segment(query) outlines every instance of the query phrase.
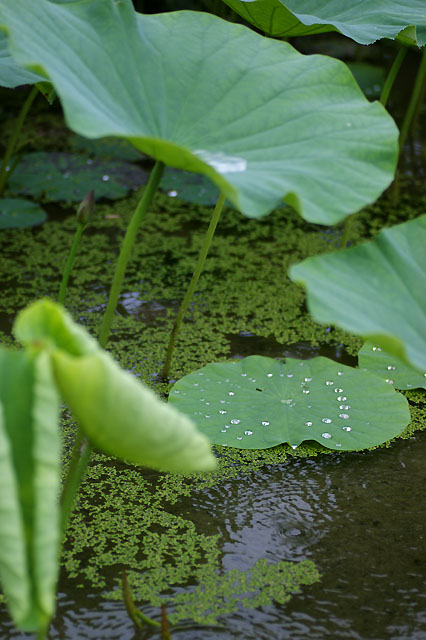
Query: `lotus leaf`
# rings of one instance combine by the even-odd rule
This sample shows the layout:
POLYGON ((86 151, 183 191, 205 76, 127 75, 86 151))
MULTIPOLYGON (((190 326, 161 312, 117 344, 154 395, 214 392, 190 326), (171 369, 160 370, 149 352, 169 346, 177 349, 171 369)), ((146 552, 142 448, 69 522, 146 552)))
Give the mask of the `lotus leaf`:
POLYGON ((223 0, 234 10, 258 28, 275 37, 306 35, 323 31, 337 30, 361 44, 370 44, 381 38, 396 38, 400 32, 410 26, 414 27, 417 45, 422 47, 426 42, 426 14, 424 0, 405 0, 399 3, 392 0, 354 0, 350 2, 343 0, 265 0, 223 0))
POLYGON ((23 630, 34 631, 47 625, 54 611, 60 539, 58 494, 60 490, 60 464, 61 444, 57 425, 59 418, 59 399, 52 376, 50 362, 46 353, 31 353, 23 351, 9 351, 2 347, 0 354, 0 580, 12 615, 17 625, 23 630))
POLYGON ((337 363, 322 357, 306 360, 287 359, 285 364, 273 359, 261 356, 250 356, 233 363, 218 363, 210 364, 184 377, 173 386, 169 401, 193 419, 199 428, 213 443, 245 449, 266 449, 285 442, 296 448, 301 442, 314 440, 331 449, 342 450, 356 450, 378 445, 400 434, 411 419, 407 401, 388 384, 375 376, 337 363))
POLYGON ((426 275, 426 214, 416 219, 381 231, 374 240, 353 248, 310 258, 291 268, 290 277, 306 286, 308 307, 315 320, 322 323, 332 323, 354 333, 364 336, 388 352, 410 363, 422 373, 426 371, 426 298, 424 290, 426 275))
POLYGON ((172 472, 208 471, 215 467, 215 461, 206 438, 197 431, 192 421, 172 407, 161 401, 155 394, 132 375, 122 370, 109 354, 100 348, 95 340, 81 327, 75 324, 63 308, 48 300, 42 300, 31 305, 19 314, 14 327, 15 335, 24 345, 47 349, 52 360, 55 381, 61 394, 93 444, 107 454, 123 458, 134 463, 172 472))
POLYGON ((43 223, 48 218, 45 212, 39 205, 23 199, 9 198, 2 198, 0 201, 0 228, 18 228, 34 226, 43 223))
POLYGON ((24 155, 11 177, 9 183, 9 188, 12 193, 28 195, 38 198, 43 198, 48 201, 59 201, 80 202, 89 191, 93 189, 97 198, 103 198, 116 199, 125 197, 131 189, 135 189, 146 182, 147 175, 145 171, 135 165, 124 162, 101 160, 97 158, 92 158, 87 155, 56 152, 35 152, 24 155))
POLYGON ((426 372, 420 373, 395 356, 387 353, 378 345, 368 342, 366 342, 358 353, 358 362, 361 369, 379 376, 397 389, 403 389, 426 388, 426 372))
POLYGON ((237 209, 252 217, 264 216, 283 199, 310 221, 331 225, 376 199, 391 181, 398 153, 396 125, 380 104, 367 102, 344 63, 322 56, 303 56, 287 43, 269 40, 240 25, 232 24, 206 13, 186 11, 155 15, 136 14, 130 1, 96 0, 58 4, 43 0, 0 1, 4 25, 10 34, 9 48, 18 63, 32 69, 42 69, 50 78, 61 100, 69 127, 89 139, 113 135, 130 140, 139 150, 171 166, 204 174, 215 182, 237 209))

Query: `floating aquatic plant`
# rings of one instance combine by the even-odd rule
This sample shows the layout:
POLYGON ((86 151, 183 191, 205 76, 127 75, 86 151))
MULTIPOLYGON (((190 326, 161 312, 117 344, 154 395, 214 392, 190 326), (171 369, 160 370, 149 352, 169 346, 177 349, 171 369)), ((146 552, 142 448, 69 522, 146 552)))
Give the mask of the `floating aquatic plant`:
POLYGON ((287 358, 285 364, 273 359, 259 356, 250 356, 233 363, 213 363, 185 376, 174 385, 170 393, 169 402, 191 417, 212 442, 225 446, 249 449, 263 449, 286 443, 295 448, 304 441, 316 441, 328 448, 339 450, 356 450, 378 445, 400 434, 409 422, 410 416, 407 401, 388 384, 375 376, 321 357, 310 360, 295 360, 287 358))

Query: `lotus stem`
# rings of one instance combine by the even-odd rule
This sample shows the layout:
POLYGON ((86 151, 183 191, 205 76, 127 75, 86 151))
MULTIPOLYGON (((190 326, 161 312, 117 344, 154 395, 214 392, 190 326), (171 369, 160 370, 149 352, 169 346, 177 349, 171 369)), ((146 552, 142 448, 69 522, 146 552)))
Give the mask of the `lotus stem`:
POLYGON ((426 47, 424 47, 421 61, 408 107, 407 108, 401 128, 399 143, 400 153, 404 145, 417 108, 418 103, 422 96, 422 90, 426 77, 426 47))
MULTIPOLYGON (((399 157, 400 157, 408 134, 412 126, 415 115, 419 107, 419 103, 423 96, 423 88, 426 81, 426 47, 424 47, 422 57, 410 99, 403 121, 400 132, 399 141, 399 157)), ((396 174, 390 195, 393 206, 396 206, 399 200, 399 179, 396 174)))
POLYGON ((166 605, 163 603, 161 606, 161 630, 162 640, 172 640, 167 614, 166 605))
POLYGON ((382 105, 386 106, 390 93, 395 81, 397 75, 407 52, 407 46, 401 46, 396 57, 395 58, 386 78, 385 82, 383 86, 381 94, 379 99, 382 105))
POLYGON ((179 309, 176 320, 170 335, 165 361, 162 372, 162 377, 167 379, 170 373, 170 369, 176 341, 178 335, 186 312, 194 293, 208 253, 223 207, 226 198, 225 194, 221 193, 218 199, 210 221, 210 223, 201 248, 196 266, 189 285, 179 309))
POLYGON ((154 166, 147 184, 143 191, 142 196, 135 210, 126 232, 121 248, 115 271, 107 305, 102 321, 98 340, 102 348, 106 346, 110 333, 112 324, 126 269, 138 230, 156 191, 164 170, 164 164, 158 160, 154 166))
POLYGON ((27 97, 21 109, 13 132, 6 149, 0 168, 0 196, 2 196, 10 174, 7 170, 11 158, 16 148, 18 138, 21 132, 24 121, 33 102, 38 93, 38 88, 34 85, 27 97))
POLYGON ((84 224, 78 222, 76 231, 74 237, 72 246, 63 272, 62 279, 58 296, 58 303, 63 305, 64 303, 67 287, 69 278, 75 258, 85 226, 84 224))
POLYGON ((79 426, 74 441, 73 448, 61 497, 61 528, 63 536, 66 530, 73 506, 76 495, 86 472, 92 451, 92 448, 79 426))
POLYGON ((122 584, 123 596, 126 609, 129 616, 137 628, 142 628, 144 623, 150 626, 161 627, 162 625, 158 622, 150 618, 141 612, 135 605, 128 581, 127 574, 124 568, 122 574, 122 584))
POLYGON ((340 246, 341 249, 345 248, 347 245, 351 229, 352 229, 355 214, 351 214, 346 218, 341 241, 340 246))

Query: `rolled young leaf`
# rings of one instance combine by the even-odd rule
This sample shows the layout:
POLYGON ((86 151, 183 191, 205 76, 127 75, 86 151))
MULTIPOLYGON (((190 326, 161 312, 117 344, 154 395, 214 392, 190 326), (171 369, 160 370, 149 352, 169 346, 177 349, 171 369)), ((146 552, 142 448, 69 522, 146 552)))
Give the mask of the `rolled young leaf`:
POLYGON ((93 444, 105 453, 123 458, 133 463, 173 472, 209 471, 215 467, 215 460, 206 437, 199 433, 191 420, 163 402, 149 389, 130 374, 122 370, 109 354, 103 350, 84 328, 77 325, 63 308, 49 300, 41 300, 29 306, 19 314, 14 326, 14 334, 25 345, 43 346, 48 349, 52 360, 55 380, 62 395, 93 444))
POLYGON ((55 375, 62 395, 93 444, 105 453, 119 457, 134 463, 165 471, 180 472, 209 471, 215 468, 215 462, 207 438, 197 431, 192 421, 172 407, 164 403, 149 389, 143 385, 132 375, 122 370, 108 354, 99 349, 97 353, 84 357, 73 357, 59 350, 52 353, 55 375))
POLYGON ((38 631, 46 628, 54 612, 59 561, 60 533, 58 496, 60 488, 60 464, 61 444, 58 426, 59 412, 59 398, 52 378, 50 361, 47 353, 9 351, 0 348, 0 581, 11 614, 17 626, 25 631, 38 631))

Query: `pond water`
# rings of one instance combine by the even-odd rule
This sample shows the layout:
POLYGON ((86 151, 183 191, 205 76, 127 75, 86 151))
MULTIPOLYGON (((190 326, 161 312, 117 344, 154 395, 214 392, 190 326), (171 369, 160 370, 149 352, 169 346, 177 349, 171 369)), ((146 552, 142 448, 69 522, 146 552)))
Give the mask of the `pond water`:
MULTIPOLYGON (((71 524, 59 589, 57 614, 49 636, 51 640, 153 640, 160 637, 158 629, 135 630, 117 593, 117 576, 123 567, 143 577, 186 554, 188 543, 217 552, 214 571, 225 577, 231 570, 250 571, 257 561, 265 558, 268 563, 314 561, 321 579, 305 585, 284 604, 272 603, 254 607, 236 606, 234 612, 218 615, 218 626, 202 626, 184 618, 172 631, 173 640, 283 639, 426 640, 426 468, 425 461, 426 431, 416 431, 410 437, 392 442, 390 447, 355 453, 323 453, 318 446, 293 452, 287 446, 254 458, 228 455, 219 475, 211 484, 184 479, 181 487, 159 474, 144 472, 96 455, 71 524), (158 541, 171 546, 161 550, 150 568, 142 551, 148 540, 152 554, 158 541)), ((257 354, 272 357, 310 358, 320 354, 353 366, 362 341, 335 328, 318 326, 308 317, 302 291, 285 277, 291 263, 338 245, 341 229, 329 230, 305 223, 291 212, 282 210, 260 221, 246 220, 233 211, 225 211, 174 357, 173 376, 177 379, 211 361, 257 354)), ((169 387, 157 381, 169 332, 201 242, 210 212, 160 194, 155 201, 129 266, 109 348, 123 366, 165 395, 169 387)), ((74 221, 58 209, 50 211, 50 222, 36 229, 4 231, 0 239, 2 298, 0 341, 10 342, 11 323, 16 311, 38 296, 56 297, 59 277, 74 229, 74 221)), ((95 221, 87 232, 70 281, 66 304, 76 318, 96 334, 120 240, 135 199, 97 206, 95 221)), ((373 235, 380 228, 425 212, 424 188, 404 196, 397 208, 384 201, 359 214, 352 241, 373 235)), ((172 617, 175 610, 174 598, 191 591, 200 583, 203 557, 201 551, 184 577, 158 589, 172 617)), ((0 638, 6 640, 32 637, 14 630, 4 606, 0 604, 0 638)), ((424 423, 425 394, 407 394, 424 423)), ((159 620, 159 604, 137 600, 143 612, 159 620)), ((71 434, 68 420, 63 421, 67 445, 71 434)))
MULTIPOLYGON (((394 443, 391 448, 372 452, 328 455, 310 459, 292 459, 283 464, 267 466, 253 473, 245 472, 236 479, 209 490, 200 491, 174 505, 173 509, 196 522, 197 529, 220 534, 221 562, 224 570, 249 569, 258 559, 299 561, 308 558, 314 560, 321 574, 321 581, 304 589, 284 606, 272 605, 254 610, 243 609, 221 618, 219 628, 184 625, 172 634, 173 639, 243 638, 249 640, 347 638, 361 640, 421 640, 426 637, 426 604, 425 507, 426 469, 424 462, 426 432, 421 432, 409 440, 394 443)), ((50 637, 61 639, 91 639, 128 640, 159 638, 159 631, 135 632, 122 603, 105 601, 99 594, 64 588, 59 597, 57 618, 50 637)), ((13 631, 3 614, 0 624, 0 637, 5 638, 25 638, 29 636, 13 631)))

